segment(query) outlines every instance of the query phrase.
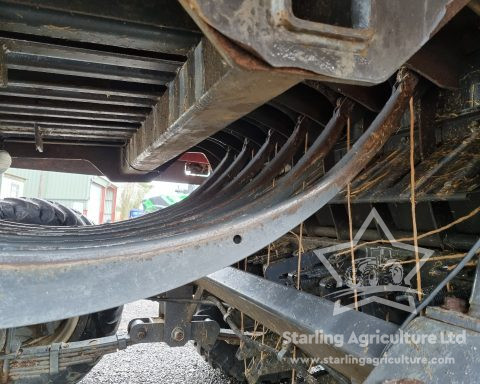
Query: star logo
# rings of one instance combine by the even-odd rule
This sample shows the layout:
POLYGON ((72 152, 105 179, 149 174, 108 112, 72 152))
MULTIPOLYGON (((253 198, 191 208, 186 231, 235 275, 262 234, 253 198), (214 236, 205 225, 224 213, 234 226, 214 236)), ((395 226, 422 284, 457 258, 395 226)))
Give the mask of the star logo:
MULTIPOLYGON (((417 312, 413 296, 418 292, 411 287, 411 281, 416 275, 416 268, 412 268, 408 274, 404 275, 402 265, 398 260, 386 257, 381 252, 374 256, 358 259, 355 262, 358 275, 354 282, 351 276, 351 267, 342 277, 328 259, 329 255, 350 250, 351 242, 347 242, 313 251, 335 280, 337 288, 348 287, 334 293, 336 297, 344 297, 353 294, 355 290, 360 295, 364 297, 356 302, 358 307, 374 302, 412 313, 417 312), (406 296, 408 304, 404 304, 375 295, 388 292, 398 292, 406 296), (388 283, 383 283, 378 277, 380 271, 388 276, 388 283)), ((416 248, 412 245, 398 242, 393 236, 377 210, 373 208, 354 237, 353 246, 357 245, 373 219, 385 234, 387 242, 394 248, 414 253, 416 248)), ((339 298, 335 303, 333 316, 356 308, 354 304, 342 305, 339 298)), ((419 264, 419 270, 433 254, 433 250, 418 247, 418 252, 421 257, 419 264)))

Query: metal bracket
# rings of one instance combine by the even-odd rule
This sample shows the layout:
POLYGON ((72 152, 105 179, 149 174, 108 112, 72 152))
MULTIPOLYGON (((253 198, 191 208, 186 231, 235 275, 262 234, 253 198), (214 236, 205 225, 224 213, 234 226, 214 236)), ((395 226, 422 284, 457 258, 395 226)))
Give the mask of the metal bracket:
MULTIPOLYGON (((189 304, 166 301, 164 309, 164 317, 165 321, 164 330, 164 340, 168 345, 173 347, 178 346, 183 346, 191 337, 191 330, 190 319, 188 319, 189 308, 189 304)), ((193 295, 193 286, 189 285, 183 286, 167 292, 162 296, 168 299, 192 299, 193 295)))
POLYGON ((278 71, 283 68, 308 70, 334 82, 377 84, 386 80, 421 47, 426 41, 467 4, 469 0, 445 0, 437 1, 425 8, 419 7, 417 0, 405 0, 400 2, 370 1, 350 1, 350 7, 342 7, 341 11, 333 11, 334 16, 351 12, 351 21, 342 26, 336 25, 336 21, 323 17, 321 21, 311 20, 306 15, 298 16, 296 12, 301 11, 311 17, 312 9, 322 10, 322 4, 329 4, 334 10, 334 1, 321 1, 314 7, 309 8, 310 2, 296 2, 289 0, 278 1, 270 0, 259 2, 248 0, 238 0, 233 7, 230 1, 222 0, 181 0, 182 5, 207 36, 211 39, 212 29, 231 39, 249 52, 264 60, 278 71), (392 44, 393 40, 400 43, 392 44))
MULTIPOLYGON (((359 334, 367 334, 373 330, 378 330, 382 334, 393 335, 397 329, 395 325, 360 312, 352 311, 337 315, 334 322, 329 314, 333 314, 334 303, 298 290, 281 285, 233 268, 228 267, 224 269, 209 275, 197 281, 199 285, 216 297, 232 306, 261 323, 274 332, 281 335, 285 332, 314 335, 318 330, 322 330, 324 334, 343 334, 348 339, 352 333, 359 334), (295 308, 291 308, 284 303, 295 303, 295 308), (297 308, 302 308, 301 312, 297 308)), ((332 356, 340 358, 348 355, 369 360, 380 357, 385 346, 380 343, 371 343, 368 348, 363 348, 357 345, 347 344, 340 347, 325 342, 323 343, 302 344, 300 348, 309 356, 322 358, 332 356)), ((372 369, 372 365, 367 364, 361 367, 349 364, 332 364, 331 368, 338 371, 341 375, 360 381, 364 380, 372 369)))
MULTIPOLYGON (((165 330, 165 322, 159 318, 145 318, 141 319, 135 319, 130 322, 129 329, 130 344, 161 342, 167 342, 171 341, 169 332, 165 330)), ((209 319, 202 321, 193 321, 189 323, 190 337, 184 340, 183 346, 188 340, 194 340, 204 345, 213 345, 217 338, 220 332, 220 326, 214 321, 209 319)), ((177 345, 169 345, 173 347, 177 345)))
MULTIPOLYGON (((101 356, 125 349, 129 346, 140 343, 166 342, 166 336, 163 319, 157 318, 145 318, 143 319, 135 319, 130 322, 128 335, 120 337, 117 335, 94 339, 65 343, 55 343, 45 346, 30 347, 19 349, 7 350, 7 354, 0 354, 0 366, 4 367, 0 374, 1 383, 8 382, 9 377, 37 377, 47 374, 56 374, 75 364, 94 362, 101 356)), ((213 345, 217 338, 221 328, 215 321, 206 320, 204 321, 194 321, 189 324, 191 338, 204 345, 213 345)))
POLYGON ((59 372, 59 352, 62 344, 60 343, 53 343, 50 348, 50 365, 49 363, 50 374, 55 374, 59 372))
POLYGON ((480 333, 480 263, 477 263, 476 274, 470 298, 470 307, 468 313, 463 313, 456 311, 444 309, 440 307, 428 307, 426 311, 427 316, 433 319, 441 321, 441 322, 451 324, 464 329, 474 331, 480 333))

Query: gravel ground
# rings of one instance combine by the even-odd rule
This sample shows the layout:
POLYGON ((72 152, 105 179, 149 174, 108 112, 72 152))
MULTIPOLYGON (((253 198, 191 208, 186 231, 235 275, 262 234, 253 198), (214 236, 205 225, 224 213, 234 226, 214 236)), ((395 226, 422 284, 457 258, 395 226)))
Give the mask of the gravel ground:
MULTIPOLYGON (((163 343, 135 345, 114 354, 104 356, 91 372, 82 380, 80 384, 115 384, 126 383, 133 384, 137 383, 146 384, 154 383, 158 384, 195 383, 232 384, 219 370, 214 369, 205 362, 198 354, 191 343, 179 348, 171 348, 163 343)), ((125 332, 129 321, 133 318, 150 317, 158 315, 157 304, 150 301, 143 300, 125 305, 119 332, 125 332)))

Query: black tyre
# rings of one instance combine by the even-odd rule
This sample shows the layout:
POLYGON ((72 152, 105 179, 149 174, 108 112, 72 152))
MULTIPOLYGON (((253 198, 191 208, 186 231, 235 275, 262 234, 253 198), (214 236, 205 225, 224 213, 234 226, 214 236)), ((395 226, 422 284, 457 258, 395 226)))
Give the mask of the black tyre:
MULTIPOLYGON (((229 344, 226 342, 218 339, 213 346, 207 347, 199 343, 195 343, 198 353, 214 368, 218 369, 227 376, 234 379, 238 382, 245 382, 244 367, 244 362, 237 359, 236 354, 238 346, 229 344)), ((217 322, 221 328, 229 328, 228 324, 224 321, 220 312, 216 307, 208 305, 201 305, 195 316, 199 319, 208 318, 217 322)))
MULTIPOLYGON (((238 345, 233 345, 221 340, 217 340, 213 346, 209 347, 196 343, 197 352, 214 368, 219 369, 223 374, 239 383, 246 383, 245 370, 245 364, 243 360, 238 360, 236 356, 238 345)), ((221 313, 216 307, 208 305, 201 305, 195 316, 198 320, 208 318, 217 322, 221 328, 228 329, 228 324, 224 321, 221 313)), ((287 382, 291 382, 291 370, 274 374, 263 375, 261 378, 261 383, 270 383, 268 384, 287 382)), ((245 316, 245 328, 249 330, 254 330, 254 322, 245 316)), ((236 310, 232 317, 239 317, 240 313, 236 310)), ((239 324, 239 318, 235 320, 239 324)), ((249 364, 249 359, 246 363, 249 364)))
MULTIPOLYGON (((54 226, 83 226, 92 224, 86 217, 75 211, 60 204, 40 199, 14 198, 7 198, 0 201, 0 219, 18 223, 54 226)), ((71 330, 63 336, 67 339, 61 341, 77 341, 113 335, 117 331, 121 318, 123 307, 119 307, 59 322, 59 327, 65 322, 70 324, 71 330)), ((57 374, 44 376, 26 381, 21 379, 21 383, 42 384, 50 383, 55 384, 73 384, 79 382, 94 366, 98 361, 94 364, 81 364, 75 365, 57 374)), ((48 336, 35 345, 50 344, 45 340, 53 340, 48 336)))

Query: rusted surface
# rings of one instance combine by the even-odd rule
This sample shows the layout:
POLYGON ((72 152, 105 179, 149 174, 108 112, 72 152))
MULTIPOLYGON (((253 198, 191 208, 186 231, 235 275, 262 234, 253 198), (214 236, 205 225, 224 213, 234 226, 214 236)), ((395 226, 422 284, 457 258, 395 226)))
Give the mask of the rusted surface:
POLYGON ((467 304, 465 300, 460 298, 454 297, 446 297, 442 306, 442 308, 453 311, 463 313, 465 313, 467 309, 467 304))
MULTIPOLYGON (((445 200, 452 197, 463 198, 473 195, 480 185, 479 175, 480 163, 478 156, 480 141, 480 132, 478 127, 472 127, 470 132, 464 132, 469 136, 456 138, 438 145, 432 139, 432 133, 428 134, 423 138, 430 147, 424 155, 424 159, 416 165, 416 198, 418 202, 424 201, 445 200)), ((352 184, 352 200, 358 202, 367 202, 408 201, 410 196, 409 183, 409 166, 405 160, 408 155, 408 147, 404 145, 397 145, 394 150, 386 152, 366 169, 352 184)), ((336 201, 343 201, 344 195, 336 197, 336 201)))
MULTIPOLYGON (((345 156, 321 178, 309 178, 305 173, 317 174, 319 164, 334 142, 332 135, 337 133, 333 128, 347 117, 335 112, 331 123, 320 135, 321 141, 312 145, 318 150, 308 150, 284 176, 280 174, 275 186, 265 185, 261 198, 251 199, 249 184, 245 185, 240 198, 232 199, 219 210, 216 205, 225 197, 198 192, 195 197, 200 201, 208 197, 211 207, 197 211, 199 207, 189 201, 138 219, 89 228, 43 228, 40 232, 36 226, 20 227, 16 224, 4 223, 0 235, 4 247, 0 255, 0 292, 10 292, 16 283, 23 287, 15 295, 1 294, 2 313, 9 314, 9 318, 0 317, 0 326, 4 327, 48 321, 58 317, 61 308, 61 317, 75 316, 78 312, 89 313, 141 297, 150 296, 184 284, 235 262, 260 249, 309 217, 311 213, 322 207, 365 167, 397 128, 399 121, 416 86, 417 78, 410 73, 402 71, 398 85, 383 110, 345 156), (308 186, 303 193, 298 191, 298 180, 293 175, 304 178, 308 186), (87 275, 91 294, 88 300, 84 300, 83 288, 87 275), (92 279, 92 274, 110 280, 107 292, 100 280, 92 279), (141 279, 141 283, 131 279, 133 270, 141 279), (21 249, 14 249, 16 241, 21 236, 21 249), (15 306, 15 310, 8 310, 9 305, 15 306), (96 284, 101 284, 102 288, 96 288, 96 284), (35 310, 39 305, 43 311, 35 310), (52 259, 52 246, 55 251, 52 259), (161 268, 168 264, 170 268, 161 268)), ((233 164, 226 159, 225 170, 233 164)), ((349 104, 341 103, 344 108, 349 104)))
POLYGON ((297 76, 301 78, 310 78, 320 80, 332 80, 327 76, 323 76, 307 70, 299 68, 291 68, 287 67, 279 68, 274 68, 270 65, 247 50, 240 45, 236 44, 230 39, 226 37, 199 17, 199 13, 194 11, 195 5, 191 0, 185 0, 183 5, 186 10, 195 21, 204 34, 217 49, 222 58, 226 61, 245 70, 268 71, 268 72, 275 71, 278 73, 297 76))
POLYGON ((445 11, 443 15, 442 14, 441 19, 436 27, 432 32, 430 36, 431 37, 434 35, 463 8, 468 4, 471 3, 471 0, 453 0, 448 3, 445 7, 445 11))
POLYGON ((12 155, 12 166, 19 168, 90 174, 91 175, 106 175, 112 181, 146 182, 154 180, 172 181, 196 184, 201 184, 205 179, 201 177, 184 174, 184 161, 177 161, 160 168, 149 174, 129 174, 122 166, 123 156, 121 148, 100 146, 51 145, 48 141, 45 145, 43 154, 37 151, 32 143, 6 142, 3 147, 12 155))
MULTIPOLYGON (((394 324, 370 317, 360 312, 338 314, 334 322, 328 315, 333 312, 333 302, 261 278, 233 268, 229 267, 198 280, 199 286, 250 317, 256 320, 270 330, 280 335, 286 332, 308 335, 320 330, 326 334, 337 334, 344 335, 348 338, 353 330, 357 334, 367 334, 378 329, 382 334, 393 334, 397 328, 394 324), (297 303, 289 307, 284 307, 286 303, 297 303)), ((296 346, 306 352, 309 356, 322 358, 329 357, 335 358, 328 366, 350 380, 363 381, 372 369, 372 365, 368 363, 361 366, 357 366, 350 364, 335 364, 334 361, 347 355, 370 360, 381 355, 383 348, 381 344, 371 343, 367 349, 357 345, 346 343, 340 347, 328 342, 300 344, 296 346)))
POLYGON ((190 13, 196 15, 218 31, 273 66, 279 68, 297 68, 307 70, 342 83, 352 83, 375 84, 385 81, 410 57, 423 46, 438 29, 466 4, 466 0, 445 0, 427 8, 419 8, 416 0, 397 3, 373 2, 361 9, 355 16, 359 22, 347 27, 301 19, 292 12, 291 1, 286 1, 279 5, 272 1, 258 2, 244 0, 234 4, 228 1, 205 1, 185 0, 182 4, 190 13))
POLYGON ((440 87, 454 89, 459 87, 460 76, 463 69, 463 62, 461 55, 457 52, 455 48, 447 48, 442 40, 435 37, 428 42, 416 53, 408 60, 406 65, 434 83, 440 87))
POLYGON ((391 381, 396 382, 400 380, 409 380, 408 382, 417 383, 440 384, 457 382, 473 384, 478 382, 478 365, 480 361, 478 354, 478 343, 480 339, 480 333, 458 327, 441 321, 433 320, 425 316, 421 316, 414 320, 410 324, 404 331, 411 335, 415 334, 419 337, 427 337, 434 334, 438 338, 442 335, 450 334, 454 340, 463 340, 463 342, 438 342, 410 343, 396 343, 388 352, 388 357, 392 359, 417 359, 418 364, 381 364, 375 368, 364 383, 369 384, 377 384, 391 381), (437 360, 449 358, 450 363, 438 364, 437 360))
POLYGON ((254 67, 247 70, 224 60, 207 40, 203 40, 188 57, 187 61, 177 74, 177 78, 169 85, 169 89, 156 105, 139 130, 130 140, 126 154, 130 168, 133 172, 137 169, 144 171, 150 171, 179 154, 189 149, 254 109, 292 86, 302 79, 297 75, 260 71, 254 67))
POLYGON ((468 4, 469 8, 473 11, 478 15, 480 16, 480 2, 477 0, 471 0, 468 4))

